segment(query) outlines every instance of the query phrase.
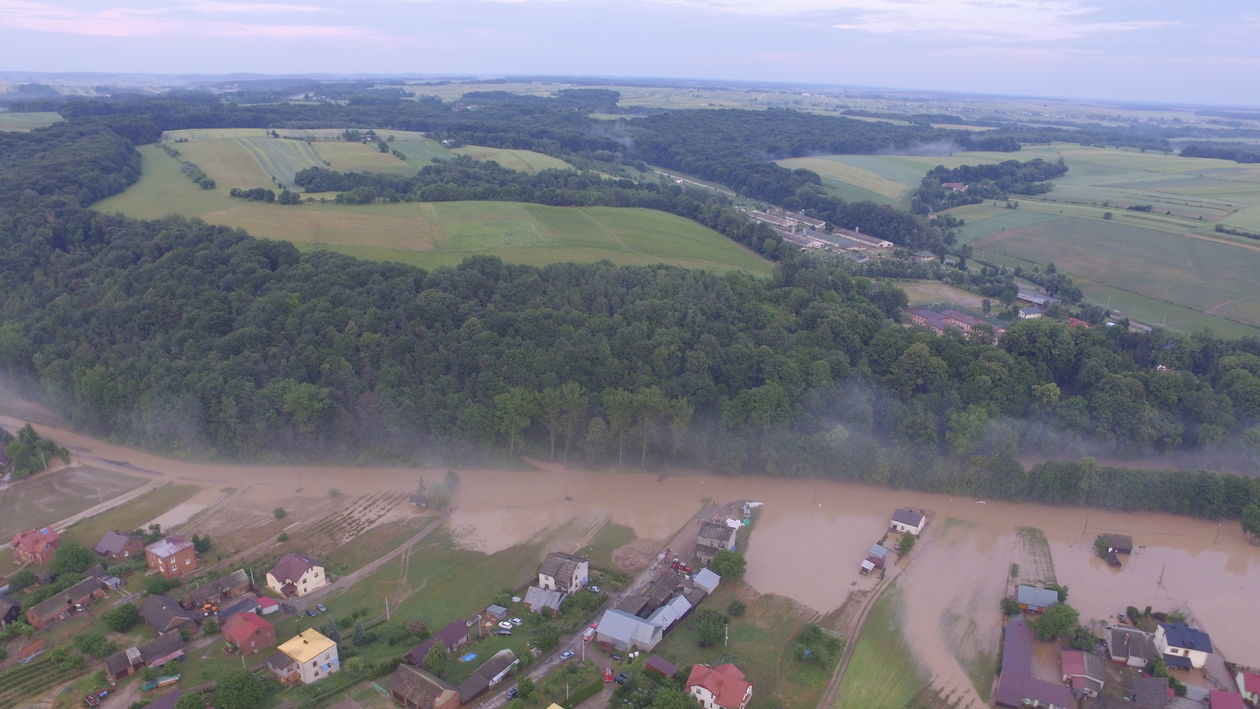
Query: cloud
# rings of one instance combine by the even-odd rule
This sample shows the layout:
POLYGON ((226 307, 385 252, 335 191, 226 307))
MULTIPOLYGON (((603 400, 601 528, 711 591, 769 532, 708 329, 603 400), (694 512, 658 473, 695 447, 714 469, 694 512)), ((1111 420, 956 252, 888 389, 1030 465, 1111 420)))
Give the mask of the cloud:
POLYGON ((251 17, 258 14, 303 13, 324 11, 318 6, 281 3, 240 3, 215 0, 196 0, 177 5, 152 8, 117 7, 93 10, 83 10, 24 0, 0 0, 0 26, 32 31, 86 36, 128 38, 185 36, 190 37, 205 36, 235 38, 304 39, 366 39, 379 35, 373 30, 355 26, 303 24, 266 24, 254 22, 207 22, 196 15, 237 14, 251 17))
POLYGON ((1175 23, 1153 20, 1091 21, 1087 18, 1100 9, 1083 5, 1077 0, 689 0, 653 0, 658 3, 682 5, 748 15, 777 16, 806 16, 818 19, 844 18, 832 26, 838 29, 880 34, 935 35, 1012 41, 1050 41, 1072 39, 1101 32, 1133 31, 1166 26, 1175 23))

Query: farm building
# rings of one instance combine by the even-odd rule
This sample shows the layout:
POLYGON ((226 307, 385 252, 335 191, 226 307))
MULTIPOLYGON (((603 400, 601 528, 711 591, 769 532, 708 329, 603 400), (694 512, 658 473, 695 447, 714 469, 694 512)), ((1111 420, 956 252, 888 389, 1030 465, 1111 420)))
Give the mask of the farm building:
POLYGON ((94 599, 103 598, 106 594, 104 585, 96 577, 88 576, 72 586, 29 608, 26 612, 26 618, 33 627, 42 630, 65 620, 74 614, 86 610, 94 599))
POLYGON ((675 665, 659 655, 653 655, 646 660, 645 665, 645 671, 652 672, 662 677, 673 677, 677 670, 675 665))
POLYGON ((1212 689, 1209 694, 1209 709, 1246 709, 1242 695, 1237 693, 1212 689))
POLYGON ((16 620, 20 617, 21 605, 19 602, 6 596, 0 595, 0 627, 3 627, 16 620))
POLYGON ((884 568, 886 555, 888 550, 880 544, 874 544, 868 551, 867 555, 860 566, 861 573, 865 574, 875 569, 880 569, 884 568))
POLYGON ((596 642, 607 650, 629 651, 634 650, 651 650, 661 641, 663 634, 660 628, 637 616, 614 609, 605 611, 597 626, 596 642))
POLYGON ((144 667, 158 667, 183 656, 185 644, 179 633, 168 633, 154 638, 139 645, 114 654, 105 659, 105 669, 110 678, 116 680, 133 673, 144 667))
POLYGON ((124 560, 141 554, 144 549, 143 541, 140 537, 130 534, 124 534, 114 531, 108 531, 94 548, 95 553, 103 559, 116 560, 124 560))
POLYGON ((144 705, 141 709, 175 709, 178 702, 184 695, 184 691, 180 689, 174 689, 149 703, 144 705))
POLYGON ((305 555, 289 553, 281 557, 267 573, 266 577, 268 587, 287 598, 301 597, 328 584, 324 567, 305 555))
POLYGON ((180 536, 170 535, 145 547, 146 560, 150 569, 156 570, 167 578, 174 578, 190 572, 198 568, 199 563, 193 543, 189 540, 180 536))
POLYGON ((701 524, 696 543, 696 555, 706 566, 720 550, 734 550, 737 538, 736 529, 724 522, 714 522, 710 521, 701 524))
POLYGON ((721 580, 721 576, 710 569, 704 568, 699 571, 693 576, 692 581, 694 585, 702 590, 707 594, 713 593, 719 585, 721 580))
POLYGON ((1004 633, 1000 675, 994 697, 996 705, 1022 709, 1026 707, 1043 707, 1047 709, 1066 709, 1076 706, 1071 693, 1065 685, 1034 678, 1032 671, 1034 644, 1033 632, 1020 616, 1007 623, 1004 633))
POLYGON ((712 667, 702 664, 694 664, 683 689, 698 701, 703 709, 744 709, 750 701, 753 689, 752 685, 745 679, 746 675, 734 665, 729 663, 712 667))
POLYGON ((404 655, 404 659, 407 663, 423 667, 424 660, 430 648, 438 642, 442 642, 449 652, 453 652, 468 642, 468 627, 464 620, 458 620, 449 624, 419 645, 404 655))
POLYGON ((51 528, 46 527, 38 529, 33 529, 18 533, 12 538, 12 558, 19 563, 46 564, 51 562, 59 545, 60 535, 51 528))
POLYGON ((340 670, 340 662, 336 643, 314 629, 306 629, 281 645, 271 657, 276 659, 275 665, 269 657, 268 663, 272 668, 273 672, 282 683, 291 683, 299 680, 304 684, 312 684, 340 670), (289 662, 285 664, 284 657, 289 657, 289 662), (283 656, 282 658, 276 658, 276 654, 283 656))
POLYGON ((1042 307, 1057 303, 1058 299, 1051 296, 1040 294, 1033 291, 1019 289, 1017 293, 1016 299, 1027 304, 1042 307))
POLYGON ((685 617, 693 608, 692 604, 683 596, 676 596, 652 613, 647 619, 649 623, 661 629, 662 633, 668 632, 674 625, 685 617))
POLYGON ((968 333, 972 332, 975 327, 990 325, 982 319, 954 309, 947 309, 940 312, 945 319, 946 324, 968 333))
POLYGON ((423 508, 427 508, 429 505, 429 499, 426 493, 420 492, 410 494, 409 501, 410 505, 423 508))
POLYGON ((589 563, 586 558, 559 552, 553 552, 546 557, 540 566, 538 572, 538 587, 544 590, 559 591, 566 593, 572 593, 585 586, 589 577, 589 563))
POLYGON ((794 226, 801 226, 816 229, 824 229, 827 223, 826 221, 809 217, 803 215, 789 214, 785 214, 784 219, 794 226))
POLYGON ((1260 674, 1242 671, 1237 671, 1236 680, 1240 692, 1246 700, 1254 704, 1260 704, 1260 674))
POLYGON ((207 603, 217 607, 221 605, 223 601, 238 597, 249 591, 251 587, 248 576, 244 569, 239 569, 226 575, 205 583, 201 584, 190 590, 180 599, 181 605, 188 609, 197 610, 204 608, 207 603))
POLYGON ((1122 566, 1117 554, 1131 554, 1133 546, 1132 537, 1128 535, 1114 534, 1099 534, 1095 542, 1097 551, 1108 564, 1117 567, 1122 566))
POLYGON ((1017 589, 1017 600, 1021 609, 1025 611, 1040 613, 1050 607, 1059 603, 1058 591, 1052 589, 1048 589, 1024 585, 1019 585, 1017 589))
POLYGON ((1102 658, 1097 655, 1078 650, 1062 650, 1060 654, 1061 669, 1063 677, 1063 681, 1069 685, 1077 696, 1097 696, 1102 690, 1105 683, 1106 673, 1102 658))
POLYGON ((140 616, 155 632, 166 633, 196 622, 196 612, 186 610, 168 596, 157 594, 146 596, 138 612, 140 616))
POLYGON ((1145 666, 1149 659, 1156 654, 1153 635, 1142 631, 1137 628, 1126 626, 1111 626, 1106 628, 1104 637, 1110 658, 1114 662, 1126 664, 1131 667, 1140 668, 1145 666))
POLYGON ((508 618, 508 611, 505 607, 498 605, 491 605, 486 608, 485 613, 495 621, 502 621, 508 618))
POLYGON ((524 596, 524 604, 529 611, 540 614, 544 608, 548 608, 555 612, 559 611, 560 605, 566 594, 559 591, 542 589, 531 585, 524 596))
POLYGON ((748 212, 749 217, 755 220, 783 228, 792 228, 792 222, 782 217, 759 211, 753 211, 748 212))
POLYGON ((467 679, 458 686, 457 690, 460 703, 467 704, 483 695, 492 687, 501 682, 520 661, 510 649, 503 649, 492 656, 467 679))
POLYGON ((1155 633, 1155 649, 1163 654, 1165 662, 1170 668, 1203 668, 1207 660, 1207 656, 1214 653, 1209 635, 1180 623, 1159 623, 1155 633))
POLYGON ((894 243, 888 240, 863 234, 858 230, 853 230, 838 228, 832 230, 832 235, 839 236, 866 246, 881 249, 888 249, 893 247, 894 243))
POLYGON ((916 262, 925 263, 937 260, 937 256, 930 251, 920 250, 913 254, 912 259, 916 262))
POLYGON ((274 626, 268 621, 255 613, 245 612, 232 616, 222 627, 222 635, 229 641, 243 654, 248 653, 256 653, 263 649, 275 646, 277 640, 274 626))
POLYGON ((943 334, 949 326, 945 317, 933 310, 921 307, 911 307, 906 311, 910 318, 912 323, 918 325, 931 328, 937 334, 943 334))
POLYGON ((891 520, 891 528, 899 532, 908 532, 916 536, 920 534, 925 523, 925 516, 920 512, 906 508, 899 508, 895 510, 891 520))
POLYGON ((390 675, 388 684, 391 696, 395 702, 408 709, 458 709, 460 705, 459 695, 455 688, 433 675, 421 669, 403 663, 390 675))
POLYGON ((1027 306, 1019 309, 1018 314, 1020 319, 1037 319, 1042 317, 1043 313, 1042 309, 1037 306, 1027 306))
POLYGON ((217 614, 221 624, 225 623, 234 616, 241 613, 258 613, 258 599, 252 598, 247 598, 234 603, 226 608, 220 608, 217 614))

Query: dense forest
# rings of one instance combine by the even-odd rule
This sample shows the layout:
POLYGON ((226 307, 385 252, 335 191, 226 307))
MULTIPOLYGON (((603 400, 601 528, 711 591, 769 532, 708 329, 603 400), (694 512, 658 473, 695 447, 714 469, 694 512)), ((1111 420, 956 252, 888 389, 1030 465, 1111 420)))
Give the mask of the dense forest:
POLYGON ((1193 157, 1232 160, 1239 163, 1260 163, 1260 147, 1253 144, 1239 143, 1215 143, 1211 144, 1190 144, 1183 147, 1180 152, 1181 157, 1193 157))
POLYGON ((485 256, 431 271, 314 252, 181 218, 144 222, 92 213, 85 206, 137 179, 135 144, 154 139, 157 122, 148 117, 116 116, 85 118, 0 139, 0 369, 29 384, 78 427, 148 446, 233 457, 460 461, 495 449, 601 463, 706 465, 727 472, 828 476, 970 494, 1231 516, 1260 495, 1256 480, 1206 474, 1101 471, 1086 464, 1044 465, 1025 472, 1016 454, 1086 445, 1122 452, 1167 451, 1260 443, 1260 343, 1113 328, 1071 329, 1051 319, 1013 323, 999 345, 902 326, 905 294, 822 259, 785 257, 772 280, 657 267, 561 264, 544 267, 512 266, 485 256))
POLYGON ((1051 191, 1052 185, 1048 180, 1067 174, 1068 168, 1062 158, 1052 163, 1038 157, 1025 162, 1010 160, 995 164, 964 165, 954 168, 938 166, 927 173, 912 197, 912 212, 926 214, 966 204, 975 204, 991 199, 1006 199, 1010 194, 1029 195, 1041 194, 1051 191), (958 190, 944 185, 962 185, 958 190))

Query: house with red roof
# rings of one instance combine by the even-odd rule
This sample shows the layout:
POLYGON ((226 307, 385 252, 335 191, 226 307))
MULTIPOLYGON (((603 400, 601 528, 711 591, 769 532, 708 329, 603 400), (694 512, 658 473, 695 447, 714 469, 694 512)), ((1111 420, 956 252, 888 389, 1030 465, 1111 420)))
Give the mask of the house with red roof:
POLYGON ((1239 690, 1244 698, 1253 704, 1260 704, 1260 674, 1248 672, 1240 671, 1235 675, 1239 690))
POLYGON ((238 651, 243 654, 250 653, 256 653, 263 649, 275 646, 276 642, 276 635, 274 625, 253 612, 246 611, 231 616, 222 629, 223 636, 237 647, 238 651))
POLYGON ((1105 683, 1106 675, 1103 659, 1097 655, 1078 650, 1063 650, 1060 654, 1063 681, 1071 686, 1074 695, 1096 697, 1100 693, 1105 683))
POLYGON ((752 685, 745 680, 745 674, 734 665, 729 663, 712 667, 701 664, 694 665, 684 687, 686 692, 697 699, 704 709, 745 709, 751 697, 752 685))
POLYGON ((1217 690, 1211 690, 1209 696, 1209 709, 1246 709, 1242 695, 1237 693, 1217 690))
POLYGON ((12 555, 15 562, 22 563, 46 564, 51 562, 59 545, 60 535, 53 529, 49 527, 33 529, 16 534, 12 541, 12 555))

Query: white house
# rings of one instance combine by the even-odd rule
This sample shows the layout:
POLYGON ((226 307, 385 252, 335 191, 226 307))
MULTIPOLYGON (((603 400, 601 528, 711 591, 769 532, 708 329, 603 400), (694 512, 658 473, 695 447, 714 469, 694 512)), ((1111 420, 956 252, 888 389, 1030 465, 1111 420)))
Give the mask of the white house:
POLYGON ((1165 662, 1169 667, 1186 668, 1192 667, 1199 669, 1203 668, 1207 660, 1207 656, 1213 653, 1210 637, 1200 630, 1190 628, 1181 623, 1159 623, 1155 635, 1155 646, 1157 651, 1163 654, 1165 662))
POLYGON ((307 629, 278 647, 278 652, 291 659, 296 668, 297 674, 303 684, 311 684, 339 671, 340 665, 337 644, 314 629, 307 629))
POLYGON ((925 516, 920 512, 906 508, 897 508, 894 513, 891 520, 891 528, 899 532, 907 532, 916 536, 920 534, 925 523, 925 516))
POLYGON ((288 553, 281 557, 274 567, 267 572, 266 578, 268 587, 287 598, 300 597, 325 586, 328 582, 324 567, 306 556, 294 553, 288 553))
POLYGON ((704 709, 744 709, 751 698, 752 685, 745 680, 745 674, 733 664, 725 664, 714 667, 696 663, 692 669, 685 686, 685 691, 696 699, 704 709))
POLYGON ((546 557, 540 566, 538 573, 538 587, 544 590, 561 591, 567 593, 572 593, 584 587, 589 579, 589 563, 587 559, 577 556, 560 552, 553 552, 546 557))

